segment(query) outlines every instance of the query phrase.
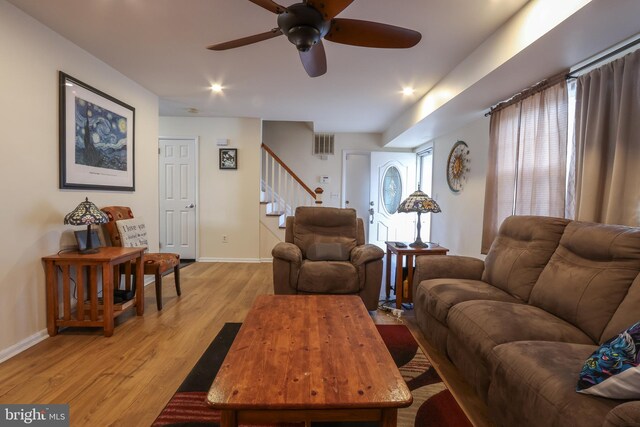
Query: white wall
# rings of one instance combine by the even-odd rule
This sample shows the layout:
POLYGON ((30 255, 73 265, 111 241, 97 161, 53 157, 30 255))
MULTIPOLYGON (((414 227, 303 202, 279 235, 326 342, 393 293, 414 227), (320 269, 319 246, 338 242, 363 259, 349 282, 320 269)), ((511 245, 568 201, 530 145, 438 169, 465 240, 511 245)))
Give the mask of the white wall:
POLYGON ((198 180, 199 194, 197 207, 199 216, 199 261, 258 261, 260 257, 259 237, 260 233, 259 220, 260 147, 262 139, 262 124, 260 119, 248 118, 172 117, 161 117, 159 131, 161 137, 199 137, 199 175, 198 180), (238 148, 238 170, 219 170, 219 148, 216 144, 217 139, 229 139, 228 148, 238 148), (228 235, 228 243, 222 243, 222 234, 228 235))
POLYGON ((489 139, 489 118, 482 118, 449 134, 434 139, 433 176, 433 197, 441 207, 442 213, 432 214, 431 241, 437 242, 451 250, 450 254, 483 257, 480 253, 484 204, 485 184, 487 170, 489 139), (448 155, 454 143, 459 140, 463 140, 468 144, 470 151, 470 170, 467 181, 462 191, 455 193, 449 189, 446 179, 446 170, 448 155))
MULTIPOLYGON (((144 216, 150 230, 158 230, 157 173, 158 101, 157 97, 126 77, 23 13, 4 0, 0 0, 0 56, 3 62, 0 68, 0 117, 3 125, 0 177, 3 206, 0 223, 3 244, 0 250, 0 361, 45 335, 46 321, 44 269, 40 257, 55 253, 73 237, 70 231, 79 228, 63 224, 63 218, 86 196, 98 206, 113 205, 129 205, 136 215, 144 216), (135 125, 136 192, 59 190, 58 183, 58 69, 136 108, 135 125)), ((150 250, 158 250, 158 235, 150 234, 150 250)))
POLYGON ((340 207, 342 184, 342 151, 347 150, 376 151, 410 151, 410 149, 391 149, 382 147, 382 134, 374 133, 336 133, 334 141, 334 155, 330 155, 326 161, 312 154, 314 133, 311 123, 301 122, 291 122, 263 121, 263 141, 270 148, 312 189, 319 187, 323 188, 323 206, 340 207), (330 183, 320 184, 319 180, 320 176, 329 176, 330 183))

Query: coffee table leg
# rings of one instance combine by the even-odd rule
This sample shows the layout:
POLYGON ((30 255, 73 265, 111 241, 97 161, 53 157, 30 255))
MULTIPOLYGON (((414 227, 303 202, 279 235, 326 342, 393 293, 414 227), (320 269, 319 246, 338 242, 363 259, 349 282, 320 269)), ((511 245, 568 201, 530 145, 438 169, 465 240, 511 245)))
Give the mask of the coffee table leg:
POLYGON ((236 411, 232 410, 222 410, 221 413, 221 419, 220 426, 223 427, 236 427, 238 426, 237 421, 237 415, 236 411))
POLYGON ((396 427, 397 425, 397 409, 395 408, 390 408, 386 409, 382 409, 382 417, 380 425, 383 427, 396 427))

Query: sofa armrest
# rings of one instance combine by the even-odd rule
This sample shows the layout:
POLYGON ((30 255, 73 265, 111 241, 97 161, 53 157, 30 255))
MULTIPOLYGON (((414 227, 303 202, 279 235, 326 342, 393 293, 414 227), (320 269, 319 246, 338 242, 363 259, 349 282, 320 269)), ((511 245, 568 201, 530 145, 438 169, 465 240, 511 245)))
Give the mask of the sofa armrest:
POLYGON ((640 401, 632 401, 630 402, 622 403, 611 410, 607 415, 603 424, 603 427, 640 427, 640 401))
POLYGON ((366 244, 355 247, 351 252, 350 257, 351 263, 357 267, 376 260, 382 259, 384 255, 384 251, 376 245, 370 244, 366 244))
POLYGON ((275 245, 272 251, 272 256, 281 260, 290 262, 300 266, 302 262, 302 253, 300 248, 294 244, 285 242, 280 242, 275 245))
POLYGON ((481 280, 482 274, 484 270, 484 263, 482 260, 470 257, 447 255, 425 255, 416 257, 416 266, 414 274, 413 283, 418 284, 424 280, 439 278, 466 279, 477 280, 481 280))

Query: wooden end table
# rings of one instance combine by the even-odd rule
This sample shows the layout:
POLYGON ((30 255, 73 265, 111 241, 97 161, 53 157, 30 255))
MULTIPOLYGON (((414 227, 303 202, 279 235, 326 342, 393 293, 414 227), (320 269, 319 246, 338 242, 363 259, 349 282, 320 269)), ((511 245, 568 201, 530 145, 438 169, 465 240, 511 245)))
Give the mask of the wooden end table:
POLYGON ((396 298, 396 306, 398 309, 402 308, 403 298, 403 259, 406 259, 408 290, 408 297, 405 302, 412 302, 412 289, 414 266, 414 259, 416 256, 429 255, 446 255, 449 250, 436 244, 429 243, 427 247, 421 248, 417 248, 409 247, 410 243, 386 241, 386 299, 390 299, 391 283, 391 257, 393 253, 396 257, 396 272, 395 276, 394 287, 396 298), (405 247, 398 246, 399 243, 405 247))
POLYGON ((412 396, 359 296, 315 295, 265 295, 257 297, 229 351, 208 393, 207 401, 213 408, 221 410, 221 427, 257 423, 331 421, 376 421, 386 427, 395 427, 397 423, 397 409, 412 404, 412 396))
POLYGON ((113 336, 114 326, 114 318, 130 307, 135 306, 137 315, 141 316, 144 312, 144 281, 142 255, 146 248, 142 247, 129 248, 115 247, 104 247, 94 254, 81 254, 77 252, 66 252, 42 258, 45 263, 47 308, 47 326, 49 335, 54 337, 61 326, 103 327, 105 336, 113 336), (122 304, 114 305, 114 271, 119 272, 120 264, 125 264, 128 284, 130 280, 131 266, 135 262, 135 279, 136 289, 135 298, 122 304), (61 317, 59 311, 59 301, 58 266, 61 271, 63 312, 61 317), (74 311, 71 302, 71 284, 74 279, 77 295, 77 304, 74 311), (102 284, 102 301, 98 296, 98 270, 101 270, 102 284), (73 280, 71 271, 75 269, 75 277, 73 280), (87 288, 85 297, 85 280, 87 280, 87 288))

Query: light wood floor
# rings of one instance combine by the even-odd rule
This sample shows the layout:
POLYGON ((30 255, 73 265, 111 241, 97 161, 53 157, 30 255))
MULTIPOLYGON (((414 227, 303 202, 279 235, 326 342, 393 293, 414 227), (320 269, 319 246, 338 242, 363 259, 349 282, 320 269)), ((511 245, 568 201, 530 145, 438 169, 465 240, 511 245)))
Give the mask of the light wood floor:
MULTIPOLYGON (((149 426, 157 416, 225 322, 242 322, 255 297, 273 292, 271 264, 195 263, 181 270, 182 297, 176 297, 172 276, 167 276, 164 281, 164 309, 160 312, 156 311, 153 285, 145 288, 145 315, 137 318, 132 311, 117 318, 114 336, 107 338, 103 337, 102 330, 77 328, 62 330, 58 336, 49 338, 0 365, 0 403, 70 403, 71 426, 149 426)), ((449 363, 430 349, 415 324, 411 312, 403 319, 426 350, 435 366, 476 426, 488 426, 486 408, 453 370, 449 363)), ((380 312, 373 315, 375 323, 397 323, 397 319, 380 312)))

